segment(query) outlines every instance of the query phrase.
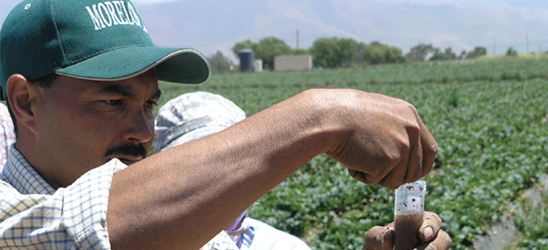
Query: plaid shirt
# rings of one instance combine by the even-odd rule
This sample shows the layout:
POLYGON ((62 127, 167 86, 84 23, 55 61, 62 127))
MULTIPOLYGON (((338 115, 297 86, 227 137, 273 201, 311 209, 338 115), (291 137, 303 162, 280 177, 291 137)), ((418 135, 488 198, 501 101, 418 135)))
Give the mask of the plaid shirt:
POLYGON ((228 236, 225 231, 222 231, 199 250, 239 250, 239 249, 232 239, 228 236))
MULTIPOLYGON (((9 153, 8 160, 0 176, 0 250, 23 249, 111 249, 106 224, 106 214, 112 177, 117 172, 127 167, 118 160, 114 159, 105 164, 86 173, 68 187, 55 190, 37 173, 16 149, 12 147, 9 153)), ((238 249, 226 233, 222 232, 204 246, 202 250, 238 249)))

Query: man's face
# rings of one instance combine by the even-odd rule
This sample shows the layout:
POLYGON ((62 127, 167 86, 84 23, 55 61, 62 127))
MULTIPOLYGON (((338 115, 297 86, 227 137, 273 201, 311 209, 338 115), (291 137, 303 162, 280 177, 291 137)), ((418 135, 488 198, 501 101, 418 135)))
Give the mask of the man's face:
POLYGON ((86 172, 105 163, 113 158, 117 158, 128 165, 140 160, 146 156, 153 142, 154 130, 153 108, 159 100, 161 92, 158 88, 156 71, 152 70, 139 76, 125 80, 109 82, 83 80, 61 76, 54 83, 50 89, 39 89, 40 97, 34 113, 36 117, 36 140, 38 144, 36 162, 30 162, 34 166, 38 164, 49 173, 41 173, 52 186, 67 186, 86 172))

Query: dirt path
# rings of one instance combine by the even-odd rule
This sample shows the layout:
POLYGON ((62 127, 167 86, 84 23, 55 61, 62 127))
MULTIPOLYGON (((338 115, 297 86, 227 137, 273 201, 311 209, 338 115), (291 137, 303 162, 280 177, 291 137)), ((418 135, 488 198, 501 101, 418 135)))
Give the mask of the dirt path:
MULTIPOLYGON (((514 240, 516 236, 517 231, 514 222, 513 218, 506 219, 508 218, 504 216, 501 219, 502 223, 496 225, 489 230, 488 231, 488 235, 484 236, 478 236, 474 245, 474 249, 481 250, 501 250, 508 246, 507 250, 515 249, 515 244, 514 240)), ((541 201, 543 193, 548 193, 548 174, 544 174, 539 177, 539 182, 545 184, 540 191, 535 188, 530 188, 523 193, 530 199, 531 199, 534 205, 538 205, 541 201)), ((509 210, 516 209, 520 209, 514 204, 509 210)))

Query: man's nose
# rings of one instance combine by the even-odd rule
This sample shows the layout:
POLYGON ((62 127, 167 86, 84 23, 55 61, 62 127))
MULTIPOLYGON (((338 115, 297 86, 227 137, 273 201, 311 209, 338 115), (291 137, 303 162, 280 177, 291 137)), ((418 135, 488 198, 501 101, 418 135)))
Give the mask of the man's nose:
POLYGON ((153 139, 154 131, 154 121, 153 117, 147 116, 146 112, 142 110, 137 110, 132 112, 130 119, 126 122, 127 126, 124 131, 123 139, 126 141, 130 141, 142 143, 145 143, 153 139))

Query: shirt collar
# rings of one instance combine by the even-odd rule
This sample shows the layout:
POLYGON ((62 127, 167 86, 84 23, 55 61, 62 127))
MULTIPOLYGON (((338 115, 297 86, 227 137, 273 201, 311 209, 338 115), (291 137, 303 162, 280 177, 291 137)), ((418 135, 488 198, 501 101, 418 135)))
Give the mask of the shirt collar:
POLYGON ((21 153, 17 150, 13 144, 9 151, 7 162, 2 171, 6 181, 10 184, 22 194, 43 194, 50 195, 54 193, 55 191, 35 170, 28 162, 21 153))

